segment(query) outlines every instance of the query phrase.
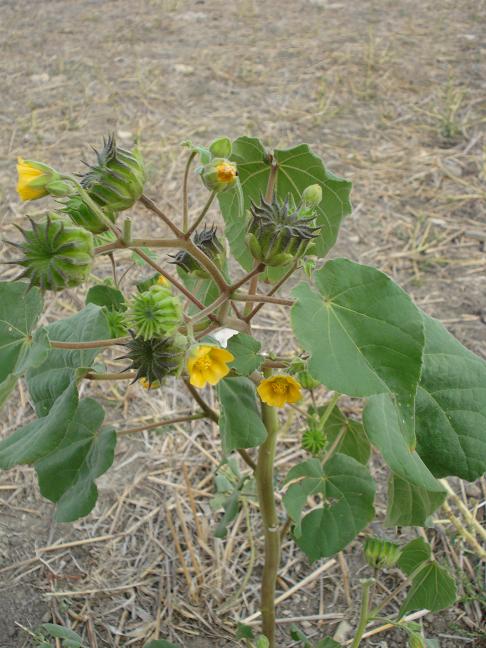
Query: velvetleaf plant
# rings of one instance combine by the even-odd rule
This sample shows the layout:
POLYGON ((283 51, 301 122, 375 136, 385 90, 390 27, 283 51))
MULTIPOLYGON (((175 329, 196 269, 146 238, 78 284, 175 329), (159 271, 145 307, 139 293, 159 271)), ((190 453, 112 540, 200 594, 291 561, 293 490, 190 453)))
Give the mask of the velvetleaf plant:
MULTIPOLYGON (((169 375, 184 382, 198 407, 181 420, 209 419, 219 424, 223 461, 233 477, 216 476, 216 506, 225 512, 214 532, 223 539, 244 498, 254 493, 260 512, 264 547, 261 599, 262 634, 255 638, 250 627, 240 624, 236 635, 249 646, 276 648, 275 593, 282 539, 289 533, 311 562, 340 552, 374 519, 375 484, 368 467, 371 446, 380 453, 389 470, 387 526, 422 526, 447 496, 440 479, 452 475, 472 482, 486 469, 486 363, 461 345, 438 321, 424 314, 392 279, 379 270, 344 258, 324 260, 336 241, 342 220, 350 211, 350 183, 329 171, 307 144, 269 151, 254 137, 220 138, 206 148, 186 142, 189 152, 181 187, 181 227, 144 193, 145 171, 140 151, 124 151, 110 135, 92 168, 80 179, 33 160, 18 160, 18 192, 22 200, 37 200, 52 194, 62 206, 27 221, 9 263, 20 267, 17 279, 0 283, 0 404, 4 403, 23 377, 37 417, 0 442, 0 468, 29 463, 36 469, 41 493, 55 504, 57 521, 70 522, 90 513, 98 497, 96 481, 114 462, 117 430, 104 422, 104 408, 92 398, 80 397, 79 386, 85 380, 139 381, 143 387, 163 390, 169 375), (255 317, 269 303, 289 307, 296 351, 279 357, 262 348, 251 327, 255 317), (274 463, 283 408, 299 402, 298 411, 304 418, 300 441, 309 458, 293 466, 287 475, 276 474, 274 463), (38 323, 49 291, 86 286, 86 306, 74 315, 41 327, 38 323), (128 249, 143 263, 148 275, 130 291, 122 291, 116 277, 117 252, 128 249), (169 238, 136 238, 127 210, 141 205, 158 216, 169 238), (189 183, 193 162, 208 193, 207 201, 192 223, 189 217, 189 183), (114 346, 127 365, 121 373, 103 373, 92 367, 96 358, 114 346), (346 416, 337 403, 342 395, 365 399, 362 422, 346 416), (95 284, 91 270, 103 255, 111 255, 114 279, 95 284), (207 211, 218 201, 225 229, 206 223, 207 211), (301 277, 289 300, 275 295, 293 274, 301 277), (219 412, 209 407, 201 389, 215 389, 219 412), (218 342, 218 330, 233 332, 225 347, 218 342), (231 454, 242 457, 243 474, 231 454), (328 394, 326 402, 318 402, 319 392, 328 394)), ((408 632, 410 645, 425 646, 420 627, 408 620, 405 613, 422 608, 437 612, 455 602, 455 585, 448 572, 433 559, 430 547, 421 539, 402 547, 376 538, 368 538, 364 553, 375 573, 399 565, 410 588, 396 619, 383 617, 391 598, 372 605, 373 579, 364 580, 361 613, 352 646, 358 647, 369 620, 382 619, 408 632)), ((312 645, 297 627, 291 637, 307 646, 312 645)), ((317 647, 340 645, 328 636, 317 647)), ((175 422, 169 419, 148 424, 149 429, 175 422)))

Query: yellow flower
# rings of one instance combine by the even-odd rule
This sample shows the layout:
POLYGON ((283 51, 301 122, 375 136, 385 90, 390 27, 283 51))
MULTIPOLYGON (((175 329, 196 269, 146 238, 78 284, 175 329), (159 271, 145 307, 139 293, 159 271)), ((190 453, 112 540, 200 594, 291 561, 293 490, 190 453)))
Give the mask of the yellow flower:
POLYGON ((206 345, 202 345, 193 350, 187 362, 187 368, 189 375, 191 385, 200 388, 205 387, 207 383, 215 385, 231 371, 226 364, 234 359, 233 354, 226 350, 217 347, 206 345))
POLYGON ((47 174, 40 168, 38 168, 36 163, 32 164, 31 162, 19 157, 17 166, 18 178, 17 191, 21 200, 25 201, 38 199, 46 196, 48 192, 45 185, 35 186, 34 181, 47 174))
POLYGON ((235 165, 228 162, 221 162, 217 167, 217 177, 219 182, 224 183, 228 183, 233 182, 237 175, 237 171, 235 165))
POLYGON ((170 285, 169 284, 168 280, 162 275, 159 275, 159 276, 156 283, 159 285, 166 286, 170 285))
POLYGON ((271 406, 280 407, 287 403, 296 403, 302 396, 301 387, 297 380, 290 375, 278 374, 265 379, 257 386, 257 391, 262 401, 271 406))
POLYGON ((149 383, 148 379, 144 377, 140 379, 140 383, 143 388, 148 390, 151 389, 158 389, 161 385, 160 381, 156 380, 151 383, 149 383))

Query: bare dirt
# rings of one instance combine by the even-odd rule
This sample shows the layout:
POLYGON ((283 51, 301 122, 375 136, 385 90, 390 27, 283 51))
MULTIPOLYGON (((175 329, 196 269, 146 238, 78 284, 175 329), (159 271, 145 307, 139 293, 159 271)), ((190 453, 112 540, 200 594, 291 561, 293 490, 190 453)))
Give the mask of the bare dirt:
MULTIPOLYGON (((112 129, 124 145, 139 142, 149 166, 148 193, 178 217, 180 180, 186 154, 179 144, 186 138, 203 145, 219 134, 259 136, 270 147, 310 142, 333 171, 354 181, 353 214, 345 222, 334 253, 377 266, 391 274, 427 312, 443 320, 465 345, 486 358, 486 159, 484 133, 486 118, 486 5, 484 0, 364 0, 359 2, 304 0, 265 1, 89 0, 0 0, 0 72, 2 83, 0 118, 0 212, 2 236, 9 237, 31 207, 21 206, 15 194, 15 156, 44 160, 66 170, 83 171, 79 160, 112 129)), ((90 647, 143 646, 153 636, 166 637, 188 648, 235 646, 235 621, 251 616, 258 609, 259 562, 252 567, 252 546, 261 542, 256 522, 248 527, 243 510, 225 542, 212 537, 213 518, 208 503, 213 493, 211 474, 220 458, 217 431, 203 422, 190 427, 120 438, 114 468, 99 481, 100 499, 94 513, 72 525, 54 524, 51 506, 39 496, 33 470, 19 469, 0 474, 0 648, 34 645, 29 634, 42 621, 61 623, 78 631, 90 647), (188 538, 178 548, 175 538, 186 530, 188 538), (198 525, 190 501, 195 497, 198 525)), ((367 574, 358 542, 351 544, 341 562, 333 563, 279 607, 279 618, 297 617, 299 625, 315 639, 356 622, 360 577, 367 574), (301 619, 329 613, 329 619, 301 619)), ((428 635, 438 639, 442 648, 481 646, 479 594, 481 579, 477 563, 439 514, 437 524, 426 533, 438 552, 474 584, 454 610, 424 620, 428 635)), ((121 423, 126 415, 137 424, 189 407, 189 398, 171 383, 162 395, 114 385, 83 387, 103 400, 109 421, 121 423)), ((289 347, 283 309, 273 307, 263 310, 256 330, 276 352, 289 347)), ((289 541, 285 546, 279 593, 286 591, 326 562, 310 565, 289 541)), ((23 386, 1 413, 5 434, 33 415, 23 386)), ((82 304, 82 293, 69 292, 50 299, 45 321, 68 315, 82 304)), ((394 648, 407 645, 401 633, 382 633, 362 645, 394 648)), ((287 432, 281 441, 280 475, 295 456, 295 433, 287 432)), ((142 233, 159 225, 141 208, 134 211, 135 229, 142 233)), ((470 508, 485 498, 479 483, 464 493, 470 508)), ((280 623, 279 646, 290 648, 289 623, 280 623)), ((376 460, 375 469, 383 491, 386 475, 376 460)), ((349 412, 359 412, 356 403, 348 402, 349 412)), ((0 243, 0 257, 12 254, 0 243)), ((108 264, 99 271, 101 277, 109 274, 108 264)))

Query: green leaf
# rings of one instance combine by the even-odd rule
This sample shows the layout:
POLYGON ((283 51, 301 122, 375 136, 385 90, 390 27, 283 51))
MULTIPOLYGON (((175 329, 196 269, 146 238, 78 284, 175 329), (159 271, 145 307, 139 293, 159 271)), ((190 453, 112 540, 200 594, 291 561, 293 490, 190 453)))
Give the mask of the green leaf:
POLYGON ((239 492, 235 492, 223 502, 224 514, 217 526, 214 532, 214 536, 223 539, 227 536, 228 527, 238 514, 239 508, 239 492))
POLYGON ((386 520, 384 524, 389 527, 396 526, 426 526, 428 517, 442 504, 446 496, 445 490, 430 491, 425 488, 412 484, 404 480, 395 474, 391 474, 388 483, 388 499, 386 520))
POLYGON ((400 569, 409 577, 422 563, 424 563, 431 559, 431 550, 430 545, 421 538, 416 538, 408 543, 403 549, 397 564, 400 569))
POLYGON ((266 636, 262 635, 259 635, 256 640, 256 648, 269 648, 270 644, 269 641, 266 636))
POLYGON ((346 546, 371 520, 374 514, 373 503, 375 491, 374 481, 366 468, 351 457, 337 453, 327 463, 323 469, 318 459, 310 459, 292 468, 285 479, 289 487, 283 498, 284 506, 295 525, 294 532, 297 543, 311 561, 335 554, 346 546), (319 494, 324 500, 323 506, 314 509, 302 518, 302 514, 308 498, 319 494))
MULTIPOLYGON (((344 415, 336 405, 323 428, 328 438, 328 445, 332 445, 344 427, 346 431, 342 439, 336 447, 336 452, 350 456, 357 460, 360 463, 366 465, 368 462, 370 454, 370 444, 365 434, 363 426, 360 422, 354 420, 344 415)), ((325 406, 319 409, 319 414, 323 413, 325 406)))
POLYGON ((247 376, 260 367, 264 359, 262 355, 257 354, 261 347, 261 343, 251 336, 244 333, 239 333, 228 340, 227 349, 235 356, 235 360, 228 365, 239 374, 247 376))
POLYGON ((125 297, 121 291, 108 285, 99 284, 91 287, 88 291, 86 298, 86 304, 92 303, 101 307, 105 306, 108 310, 119 311, 124 311, 126 307, 125 297))
POLYGON ((30 334, 42 311, 43 303, 40 291, 34 287, 28 291, 28 284, 21 282, 0 282, 0 384, 10 374, 16 371, 19 356, 28 344, 30 334))
MULTIPOLYGON (((89 368, 101 349, 94 349, 68 350, 53 348, 49 352, 45 361, 38 367, 31 369, 27 372, 27 381, 29 392, 38 415, 45 416, 58 396, 62 393, 74 379, 79 368, 89 368)), ((100 307, 89 303, 85 308, 73 316, 50 324, 46 328, 50 340, 69 342, 83 342, 101 339, 110 339, 110 334, 104 313, 100 307)))
POLYGON ((48 634, 52 637, 64 639, 70 642, 70 646, 74 647, 84 648, 85 644, 83 644, 81 637, 73 631, 65 627, 55 624, 49 623, 45 623, 40 625, 40 630, 48 634))
POLYGON ((17 383, 18 377, 14 374, 10 374, 4 381, 0 383, 0 408, 2 407, 8 398, 15 387, 17 383))
POLYGON ((225 455, 239 448, 249 448, 258 446, 266 439, 267 433, 258 409, 255 386, 247 377, 230 377, 220 381, 217 388, 221 406, 219 425, 222 439, 223 451, 225 455))
MULTIPOLYGON (((274 157, 278 164, 278 171, 275 189, 277 197, 284 200, 290 192, 297 205, 305 188, 312 184, 319 184, 323 191, 323 199, 317 210, 317 223, 323 226, 320 235, 316 240, 315 252, 319 256, 324 256, 335 243, 342 218, 351 212, 349 197, 351 183, 326 170, 320 158, 314 154, 306 143, 292 148, 274 151, 274 157)), ((218 195, 220 206, 225 220, 226 228, 225 233, 234 256, 245 269, 250 270, 253 264, 253 259, 245 244, 246 224, 246 212, 249 208, 252 200, 258 203, 261 195, 265 195, 271 168, 268 152, 257 138, 241 137, 234 141, 231 158, 238 165, 239 183, 235 188, 218 195)))
POLYGON ((456 599, 456 586, 454 581, 446 569, 440 566, 435 561, 427 565, 413 578, 411 587, 405 600, 400 609, 400 616, 405 615, 409 611, 421 609, 425 609, 435 612, 444 609, 453 605, 456 599))
POLYGON ((15 371, 15 375, 19 376, 26 372, 29 368, 35 368, 39 366, 47 359, 50 348, 48 333, 46 327, 41 327, 34 332, 31 339, 25 344, 20 353, 15 371))
POLYGON ((146 644, 145 648, 177 648, 179 647, 167 641, 163 640, 155 640, 153 641, 152 641, 148 644, 146 644))
POLYGON ((317 643, 316 648, 341 648, 342 644, 341 644, 337 642, 333 639, 329 637, 327 637, 317 643))
POLYGON ((0 443, 0 468, 8 469, 17 464, 31 464, 55 450, 62 441, 69 426, 76 416, 78 404, 78 395, 75 383, 73 381, 56 399, 47 415, 37 419, 18 429, 0 443))
POLYGON ((237 626, 236 639, 254 639, 254 634, 253 629, 249 626, 239 622, 237 626))
POLYGON ((411 448, 405 438, 400 422, 399 414, 392 399, 386 394, 380 394, 369 399, 363 414, 363 420, 366 433, 372 445, 379 449, 389 467, 403 479, 417 485, 428 489, 442 492, 443 488, 430 472, 416 451, 411 448))
POLYGON ((46 352, 45 338, 39 332, 35 344, 31 337, 32 331, 42 311, 43 301, 39 288, 34 287, 28 290, 28 284, 21 282, 0 282, 0 408, 7 399, 17 382, 17 378, 31 366, 42 361, 42 353, 46 352))
POLYGON ((463 346, 450 334, 440 322, 424 315, 425 333, 424 365, 417 393, 416 408, 417 451, 433 474, 438 477, 453 475, 472 481, 480 477, 486 469, 486 363, 463 346))
POLYGON ((101 428, 104 418, 103 408, 93 399, 87 398, 80 401, 74 418, 66 429, 66 433, 55 450, 35 464, 42 495, 57 503, 56 518, 58 522, 69 522, 88 514, 93 508, 96 502, 98 493, 94 480, 110 468, 113 462, 116 442, 116 434, 113 428, 101 428))
POLYGON ((413 420, 415 390, 420 376, 424 338, 422 319, 419 312, 407 294, 386 275, 378 270, 343 259, 337 259, 328 262, 313 275, 317 291, 304 282, 293 290, 298 302, 292 307, 292 322, 294 331, 301 344, 311 355, 308 367, 312 375, 330 389, 353 396, 363 397, 384 393, 392 395, 397 402, 403 417, 409 444, 414 443, 413 420))

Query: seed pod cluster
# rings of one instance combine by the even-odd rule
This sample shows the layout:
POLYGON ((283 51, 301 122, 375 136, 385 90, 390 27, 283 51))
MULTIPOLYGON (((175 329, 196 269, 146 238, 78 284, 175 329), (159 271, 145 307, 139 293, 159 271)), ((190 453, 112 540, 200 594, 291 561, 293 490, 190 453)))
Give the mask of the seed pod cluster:
POLYGON ((369 537, 365 539, 364 548, 364 555, 369 565, 375 568, 391 568, 396 564, 400 557, 401 553, 401 549, 398 545, 383 539, 373 537, 369 537))
MULTIPOLYGON (((195 233, 193 237, 193 243, 221 268, 224 260, 224 247, 217 235, 215 225, 195 233)), ((187 251, 181 249, 173 258, 173 263, 185 271, 201 278, 207 278, 208 274, 206 270, 202 268, 198 261, 191 256, 187 251)))
POLYGON ((182 318, 182 307, 179 299, 173 295, 170 287, 154 284, 147 291, 137 293, 129 303, 127 318, 128 323, 135 331, 137 335, 147 340, 151 338, 158 337, 172 333, 180 323, 182 318))
POLYGON ((124 371, 135 370, 136 374, 134 382, 140 379, 145 379, 146 383, 149 387, 154 383, 163 381, 167 376, 176 375, 180 369, 184 356, 184 347, 178 340, 169 337, 155 338, 146 340, 141 337, 136 337, 132 332, 132 339, 126 345, 127 353, 119 359, 130 359, 130 364, 124 371))

